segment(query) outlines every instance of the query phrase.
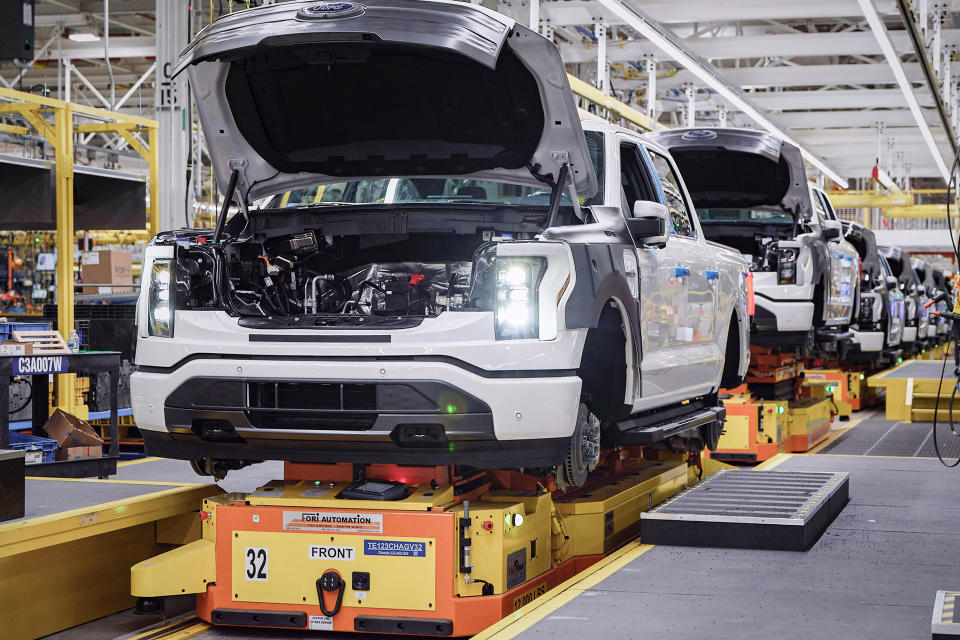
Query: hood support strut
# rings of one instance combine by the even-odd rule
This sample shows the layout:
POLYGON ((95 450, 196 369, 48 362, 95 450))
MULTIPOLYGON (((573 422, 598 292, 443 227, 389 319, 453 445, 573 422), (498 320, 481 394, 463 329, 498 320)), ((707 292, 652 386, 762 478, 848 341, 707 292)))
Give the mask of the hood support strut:
POLYGON ((231 173, 227 188, 224 194, 224 199, 222 207, 217 219, 214 234, 212 239, 212 243, 217 244, 220 240, 226 220, 228 211, 234 195, 239 177, 239 169, 233 169, 231 173))
POLYGON ((551 195, 548 212, 548 220, 545 228, 554 227, 564 189, 568 188, 576 217, 583 222, 584 217, 574 183, 570 179, 570 168, 569 163, 564 163, 560 169, 558 178, 555 182, 550 174, 545 175, 538 172, 539 166, 529 167, 533 176, 551 187, 551 195))

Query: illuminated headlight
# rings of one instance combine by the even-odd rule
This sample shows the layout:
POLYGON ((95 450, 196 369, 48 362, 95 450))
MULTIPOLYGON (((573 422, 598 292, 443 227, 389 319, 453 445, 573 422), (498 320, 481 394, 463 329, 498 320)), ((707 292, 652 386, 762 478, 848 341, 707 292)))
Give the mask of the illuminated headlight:
POLYGON ((171 282, 172 276, 171 259, 158 259, 153 261, 150 273, 147 314, 148 331, 150 336, 172 337, 173 331, 173 307, 171 282))
POLYGON ((778 282, 780 285, 797 283, 797 260, 799 256, 799 248, 793 247, 780 247, 778 250, 777 260, 778 282))
POLYGON ((498 260, 496 265, 497 277, 495 322, 496 322, 496 339, 513 339, 536 338, 539 334, 539 315, 537 290, 546 267, 546 259, 541 257, 517 258, 511 257, 498 260))

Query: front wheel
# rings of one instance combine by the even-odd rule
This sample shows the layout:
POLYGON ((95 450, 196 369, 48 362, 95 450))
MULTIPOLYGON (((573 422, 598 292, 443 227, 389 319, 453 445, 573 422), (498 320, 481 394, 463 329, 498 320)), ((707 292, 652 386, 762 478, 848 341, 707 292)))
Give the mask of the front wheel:
POLYGON ((599 462, 601 431, 599 419, 592 413, 585 404, 581 403, 578 409, 577 421, 573 435, 570 440, 568 452, 563 464, 557 468, 555 476, 556 483, 559 489, 563 489, 579 487, 585 483, 590 472, 594 470, 599 462))

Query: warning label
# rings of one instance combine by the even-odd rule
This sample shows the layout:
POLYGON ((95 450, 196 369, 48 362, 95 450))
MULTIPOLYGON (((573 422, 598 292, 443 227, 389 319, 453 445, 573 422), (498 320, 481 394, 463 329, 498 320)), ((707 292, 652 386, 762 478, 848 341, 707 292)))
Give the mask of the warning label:
POLYGON ((341 533, 345 532, 356 533, 382 533, 383 527, 382 514, 330 512, 288 511, 284 510, 283 515, 283 526, 284 530, 301 531, 328 532, 341 533))

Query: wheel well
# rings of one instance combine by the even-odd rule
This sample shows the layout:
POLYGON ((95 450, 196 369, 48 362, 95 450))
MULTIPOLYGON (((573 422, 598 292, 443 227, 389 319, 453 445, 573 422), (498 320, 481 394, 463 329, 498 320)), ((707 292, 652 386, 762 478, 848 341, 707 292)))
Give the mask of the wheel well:
POLYGON ((582 381, 582 392, 586 403, 590 409, 600 420, 605 422, 629 415, 630 407, 623 402, 626 397, 628 381, 627 368, 629 364, 627 357, 628 341, 623 318, 615 301, 609 301, 604 306, 595 328, 588 329, 578 374, 582 381))
POLYGON ((725 348, 724 357, 724 364, 720 384, 721 388, 728 389, 732 389, 738 386, 742 383, 742 379, 739 373, 740 363, 740 357, 742 345, 740 343, 741 339, 737 314, 735 310, 731 315, 725 348), (731 355, 736 356, 731 359, 731 355))
POLYGON ((815 286, 813 295, 814 311, 813 326, 818 327, 826 325, 824 315, 826 313, 825 302, 826 280, 825 274, 815 286))

